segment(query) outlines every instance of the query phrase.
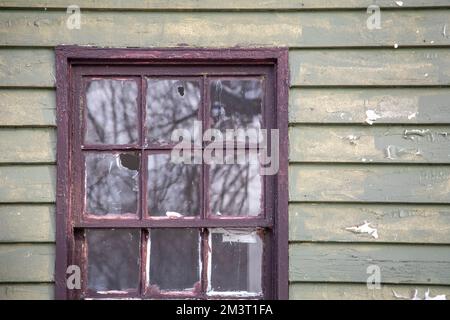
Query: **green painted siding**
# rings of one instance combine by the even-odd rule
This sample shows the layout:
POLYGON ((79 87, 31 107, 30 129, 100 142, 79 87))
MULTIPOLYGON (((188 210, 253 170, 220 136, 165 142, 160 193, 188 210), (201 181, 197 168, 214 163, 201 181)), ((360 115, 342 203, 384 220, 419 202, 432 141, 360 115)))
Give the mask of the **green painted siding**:
POLYGON ((294 299, 396 299, 395 295, 409 296, 416 288, 421 298, 429 288, 432 296, 450 293, 450 3, 446 0, 404 0, 402 6, 391 0, 376 1, 381 8, 381 30, 366 29, 367 9, 373 0, 266 0, 250 1, 180 0, 78 1, 82 14, 81 30, 70 30, 65 27, 68 0, 0 0, 0 176, 0 299, 53 299, 54 246, 55 232, 54 219, 56 142, 54 45, 65 44, 128 47, 163 47, 180 45, 211 47, 252 46, 289 46, 291 81, 289 115, 290 162, 289 177, 290 297, 294 299), (366 267, 372 264, 380 265, 383 284, 381 290, 368 290, 366 267), (378 229, 378 238, 350 232, 347 228, 360 225, 366 220, 378 229))

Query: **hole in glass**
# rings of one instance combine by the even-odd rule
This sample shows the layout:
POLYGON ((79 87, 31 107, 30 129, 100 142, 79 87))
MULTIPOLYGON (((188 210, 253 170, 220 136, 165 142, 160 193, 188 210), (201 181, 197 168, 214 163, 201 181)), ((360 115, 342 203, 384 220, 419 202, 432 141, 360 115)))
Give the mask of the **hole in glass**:
POLYGON ((101 293, 111 291, 124 291, 138 288, 140 269, 140 231, 132 229, 111 229, 107 230, 101 229, 95 230, 86 230, 87 246, 87 259, 88 289, 101 293))
POLYGON ((132 80, 122 80, 100 79, 88 81, 86 92, 86 118, 87 124, 85 138, 85 143, 92 144, 132 144, 137 143, 138 139, 137 105, 138 87, 136 82, 132 80))
POLYGON ((110 154, 104 153, 87 153, 85 156, 85 189, 86 209, 87 213, 95 215, 118 214, 136 214, 137 210, 137 203, 139 187, 139 154, 131 153, 110 154))

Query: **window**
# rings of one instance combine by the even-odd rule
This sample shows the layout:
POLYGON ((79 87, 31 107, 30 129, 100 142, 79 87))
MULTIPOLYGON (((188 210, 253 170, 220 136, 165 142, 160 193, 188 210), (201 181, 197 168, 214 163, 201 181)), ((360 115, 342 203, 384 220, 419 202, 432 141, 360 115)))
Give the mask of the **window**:
POLYGON ((188 49, 154 50, 85 48, 70 46, 61 46, 56 49, 58 130, 57 183, 56 298, 62 299, 111 298, 135 298, 150 299, 183 298, 206 299, 228 298, 287 299, 288 274, 287 184, 287 49, 271 49, 194 50, 188 49), (68 289, 68 266, 79 266, 81 273, 81 288, 68 289), (260 161, 263 154, 279 157, 276 171, 268 173, 263 168, 268 164, 260 161), (276 139, 269 133, 261 139, 260 131, 277 131, 276 139))

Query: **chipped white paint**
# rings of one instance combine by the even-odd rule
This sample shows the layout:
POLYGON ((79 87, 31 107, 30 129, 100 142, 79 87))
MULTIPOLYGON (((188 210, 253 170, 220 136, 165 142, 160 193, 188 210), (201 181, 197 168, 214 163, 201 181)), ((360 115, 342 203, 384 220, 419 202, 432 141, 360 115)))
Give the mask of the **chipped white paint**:
POLYGON ((408 118, 407 116, 408 120, 412 120, 412 119, 416 118, 416 117, 418 113, 419 112, 415 112, 413 113, 409 115, 408 114, 408 118))
POLYGON ((396 146, 391 145, 387 146, 386 151, 386 158, 391 160, 395 160, 396 156, 396 152, 395 147, 396 146))
POLYGON ((396 42, 394 45, 395 50, 396 49, 398 48, 398 44, 396 42))
POLYGON ((360 139, 360 136, 353 135, 349 135, 345 137, 340 137, 342 138, 349 141, 350 144, 355 145, 356 145, 356 141, 360 139))
POLYGON ((374 228, 370 227, 370 222, 364 221, 364 223, 362 225, 358 226, 346 227, 345 230, 355 233, 359 233, 358 234, 364 233, 368 234, 373 237, 373 238, 378 239, 378 232, 376 228, 374 228))
POLYGON ((183 215, 177 212, 169 211, 167 211, 166 214, 167 217, 172 218, 178 218, 183 217, 183 215))
POLYGON ((366 113, 366 118, 365 122, 371 125, 377 120, 381 118, 381 116, 377 114, 374 110, 367 110, 366 113))
POLYGON ((434 134, 428 129, 405 129, 403 137, 406 139, 414 140, 415 137, 428 137, 431 142, 435 141, 434 140, 434 134))
POLYGON ((397 294, 393 289, 392 291, 395 298, 399 299, 418 300, 447 300, 446 297, 447 296, 443 294, 441 295, 437 295, 433 297, 430 296, 430 291, 429 289, 425 292, 424 297, 423 299, 418 296, 418 291, 416 288, 412 297, 408 297, 403 295, 397 294))
POLYGON ((211 296, 216 295, 224 296, 228 296, 233 297, 231 296, 244 297, 256 297, 262 294, 263 293, 256 293, 245 291, 216 291, 212 290, 207 292, 207 295, 211 296))
POLYGON ((125 294, 129 293, 127 291, 115 290, 109 290, 107 291, 97 291, 98 294, 106 295, 107 294, 125 294))
POLYGON ((403 1, 395 1, 396 4, 401 7, 402 5, 403 7, 403 1))
POLYGON ((443 37, 447 38, 447 24, 444 24, 442 32, 443 37))

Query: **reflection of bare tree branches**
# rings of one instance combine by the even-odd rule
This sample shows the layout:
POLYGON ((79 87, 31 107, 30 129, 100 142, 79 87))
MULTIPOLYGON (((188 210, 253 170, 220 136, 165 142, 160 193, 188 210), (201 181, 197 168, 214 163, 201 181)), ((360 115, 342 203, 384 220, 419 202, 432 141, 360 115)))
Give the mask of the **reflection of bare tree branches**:
POLYGON ((258 173, 258 165, 251 163, 239 165, 238 164, 216 165, 211 165, 210 170, 210 204, 213 215, 219 212, 226 215, 237 215, 235 216, 248 215, 253 216, 258 215, 260 210, 261 184, 261 179, 258 173))
POLYGON ((190 131, 192 136, 194 135, 193 126, 196 119, 201 97, 200 86, 198 81, 177 80, 157 79, 147 79, 147 106, 146 123, 148 130, 147 134, 149 141, 163 144, 170 142, 172 133, 175 129, 186 129, 190 131), (180 86, 183 90, 179 90, 180 86))
POLYGON ((97 79, 89 82, 86 93, 87 107, 86 105, 87 120, 86 143, 122 144, 137 143, 138 131, 137 112, 138 108, 137 103, 138 88, 135 80, 125 80, 97 79))
MULTIPOLYGON (((137 209, 138 177, 138 171, 128 169, 122 162, 120 155, 97 153, 88 153, 86 156, 86 204, 88 212, 96 215, 130 213, 136 213, 137 209)), ((140 163, 138 156, 131 153, 126 153, 126 159, 129 163, 134 157, 134 162, 140 163)))
POLYGON ((262 102, 262 80, 215 80, 211 82, 210 90, 211 98, 211 115, 213 122, 213 127, 223 131, 226 129, 260 129, 262 118, 261 112, 262 102))
POLYGON ((138 287, 140 256, 140 231, 129 229, 119 229, 115 230, 86 230, 88 250, 88 287, 95 290, 124 290, 138 287))
POLYGON ((170 161, 170 154, 155 154, 149 156, 148 163, 148 210, 151 215, 156 216, 164 215, 169 211, 174 211, 187 216, 197 215, 200 210, 200 165, 195 165, 175 164, 170 161))

